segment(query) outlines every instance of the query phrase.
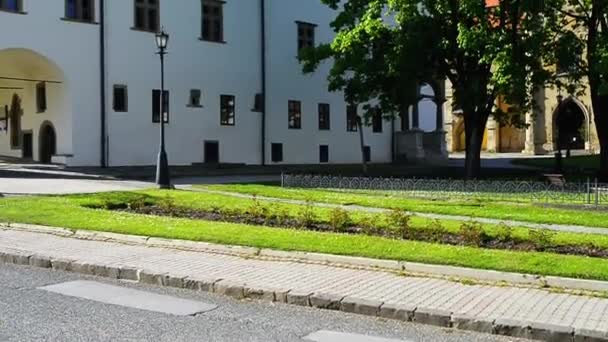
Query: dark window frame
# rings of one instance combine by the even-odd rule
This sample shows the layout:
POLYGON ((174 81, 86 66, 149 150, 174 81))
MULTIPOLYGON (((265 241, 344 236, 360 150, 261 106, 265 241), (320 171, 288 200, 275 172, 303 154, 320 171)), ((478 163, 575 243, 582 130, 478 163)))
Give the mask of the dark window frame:
POLYGON ((36 109, 37 113, 44 113, 46 112, 48 108, 47 95, 47 90, 46 83, 44 82, 38 82, 35 87, 36 109))
POLYGON ((329 145, 320 145, 319 148, 319 163, 324 164, 329 163, 329 145))
POLYGON ((318 25, 312 23, 300 21, 296 21, 297 29, 297 49, 298 53, 307 48, 314 48, 316 45, 316 29, 318 25))
POLYGON ((9 4, 12 3, 8 0, 0 0, 0 11, 13 13, 22 14, 26 14, 23 10, 23 1, 21 0, 13 0, 15 5, 15 8, 9 8, 9 4))
POLYGON ((379 109, 375 110, 372 117, 372 132, 375 133, 383 133, 383 128, 384 122, 381 111, 379 109))
POLYGON ((319 103, 318 106, 318 120, 319 130, 321 130, 326 131, 331 130, 331 108, 330 104, 326 103, 319 103))
POLYGON ((302 110, 301 101, 293 100, 288 100, 288 129, 302 129, 302 110))
POLYGON ((160 26, 160 0, 134 0, 134 8, 133 29, 136 30, 154 33, 158 33, 160 26), (140 9, 143 13, 143 16, 141 25, 138 24, 138 12, 140 9), (151 16, 150 13, 153 10, 155 14, 153 20, 150 19, 151 16))
POLYGON ((192 88, 194 89, 190 89, 187 107, 194 108, 201 108, 202 106, 202 93, 201 89, 196 89, 192 88))
POLYGON ((236 97, 233 95, 220 95, 220 126, 236 126, 236 97), (232 104, 229 102, 232 101, 232 104))
POLYGON ((112 107, 114 112, 128 112, 128 85, 118 84, 113 86, 113 102, 112 107), (119 108, 119 101, 117 101, 117 91, 121 91, 122 93, 123 98, 122 102, 122 108, 119 108))
POLYGON ((271 161, 274 163, 279 163, 284 161, 283 144, 281 143, 271 143, 271 161))
POLYGON ((371 146, 367 145, 363 147, 363 151, 364 157, 365 162, 371 162, 371 146))
POLYGON ((225 43, 224 34, 224 9, 225 1, 219 0, 201 0, 201 31, 200 40, 210 42, 221 43, 225 43), (205 12, 206 8, 212 10, 207 13, 205 12), (219 13, 211 13, 216 9, 219 13))
POLYGON ((347 132, 358 132, 358 106, 356 105, 347 105, 346 114, 346 124, 347 132))
POLYGON ((65 11, 64 20, 75 21, 85 23, 94 23, 96 18, 95 5, 95 0, 65 0, 65 11), (73 3, 74 9, 73 8, 74 14, 70 13, 70 1, 74 2, 73 3), (84 6, 84 4, 88 4, 88 18, 85 10, 87 6, 84 6))
POLYGON ((164 112, 168 113, 167 114, 166 119, 163 123, 168 124, 170 121, 170 91, 165 89, 163 95, 165 98, 164 102, 166 107, 165 110, 161 110, 161 97, 160 99, 161 89, 153 89, 152 94, 152 101, 153 105, 152 110, 152 123, 160 123, 160 119, 164 112))

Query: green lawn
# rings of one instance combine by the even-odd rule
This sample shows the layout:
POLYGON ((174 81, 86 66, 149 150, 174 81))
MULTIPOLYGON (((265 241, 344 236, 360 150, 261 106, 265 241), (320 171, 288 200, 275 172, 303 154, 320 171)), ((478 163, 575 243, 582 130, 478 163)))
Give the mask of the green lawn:
POLYGON ((525 222, 554 224, 577 225, 601 228, 608 228, 608 211, 593 211, 539 207, 528 203, 523 204, 495 202, 490 200, 453 201, 443 200, 428 200, 394 196, 379 192, 376 196, 370 193, 364 194, 349 193, 340 191, 309 189, 283 188, 274 186, 252 185, 210 185, 201 187, 215 190, 287 199, 308 200, 317 202, 392 209, 400 209, 417 212, 485 218, 491 218, 501 220, 513 220, 525 222))
MULTIPOLYGON (((563 163, 563 167, 567 169, 580 169, 595 170, 599 169, 599 165, 600 163, 598 155, 586 156, 573 156, 569 158, 566 158, 564 153, 563 163)), ((555 166, 555 158, 531 158, 527 159, 515 159, 512 164, 529 166, 548 169, 553 169, 555 166)))
POLYGON ((608 260, 603 259, 532 252, 515 252, 443 245, 410 241, 401 241, 375 237, 313 232, 291 229, 281 229, 226 223, 148 216, 88 208, 83 206, 105 205, 110 201, 120 202, 132 200, 133 196, 149 196, 155 201, 169 196, 174 197, 176 204, 189 203, 193 206, 213 201, 218 205, 240 206, 236 200, 183 192, 146 191, 139 193, 123 193, 58 197, 0 198, 0 221, 36 224, 69 228, 199 241, 292 251, 304 251, 448 265, 516 272, 590 279, 608 280, 608 260))

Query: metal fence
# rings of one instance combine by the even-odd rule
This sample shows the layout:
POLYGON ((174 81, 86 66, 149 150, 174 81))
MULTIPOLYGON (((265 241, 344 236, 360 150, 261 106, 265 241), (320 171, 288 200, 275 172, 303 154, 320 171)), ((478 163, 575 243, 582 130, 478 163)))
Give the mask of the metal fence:
POLYGON ((608 184, 598 183, 597 180, 584 182, 558 184, 536 181, 510 181, 488 180, 469 181, 445 179, 415 179, 393 178, 348 177, 336 176, 289 174, 283 174, 281 178, 282 187, 297 188, 307 188, 330 189, 338 191, 366 193, 370 191, 404 196, 431 199, 472 199, 522 202, 603 205, 608 204, 608 184))

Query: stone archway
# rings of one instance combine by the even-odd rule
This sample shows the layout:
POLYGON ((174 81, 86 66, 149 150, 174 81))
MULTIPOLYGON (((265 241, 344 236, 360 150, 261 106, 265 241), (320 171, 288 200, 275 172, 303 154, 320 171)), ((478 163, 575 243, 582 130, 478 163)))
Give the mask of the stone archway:
POLYGON ((68 88, 65 74, 58 64, 50 58, 39 52, 25 48, 5 48, 0 50, 0 107, 8 106, 9 114, 7 119, 8 125, 8 134, 0 135, 0 155, 38 160, 47 163, 51 162, 52 156, 59 154, 70 154, 72 148, 71 143, 72 119, 68 88))
POLYGON ((557 107, 553 116, 553 127, 555 150, 580 150, 585 149, 589 134, 589 119, 588 114, 584 106, 574 98, 570 97, 561 102, 557 107))
POLYGON ((39 135, 39 162, 48 164, 52 162, 52 157, 56 154, 57 142, 57 138, 56 134, 55 129, 51 122, 46 121, 41 124, 39 135))

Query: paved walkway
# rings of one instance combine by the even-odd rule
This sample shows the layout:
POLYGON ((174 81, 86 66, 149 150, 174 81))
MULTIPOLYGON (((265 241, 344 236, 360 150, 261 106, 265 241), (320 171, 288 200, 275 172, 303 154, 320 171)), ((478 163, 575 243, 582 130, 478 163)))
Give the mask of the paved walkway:
MULTIPOLYGON (((497 219, 450 215, 415 212, 407 212, 410 214, 420 217, 434 219, 442 219, 467 222, 473 220, 480 223, 487 224, 504 224, 515 227, 524 227, 536 229, 543 229, 561 232, 582 233, 602 235, 608 235, 608 228, 602 228, 571 225, 545 224, 508 220, 501 220, 497 219)), ((252 195, 233 192, 212 190, 194 187, 186 185, 178 188, 190 191, 221 194, 238 198, 253 199, 263 200, 273 202, 290 204, 305 205, 310 203, 315 206, 329 208, 340 208, 351 211, 360 211, 374 213, 382 213, 390 211, 389 209, 368 207, 353 205, 345 205, 317 202, 311 202, 300 200, 283 199, 279 198, 252 195)))
POLYGON ((255 294, 273 289, 273 299, 301 305, 313 305, 313 298, 325 298, 329 306, 333 303, 343 310, 371 315, 383 315, 446 326, 453 325, 460 328, 555 341, 572 341, 572 335, 597 337, 583 341, 608 341, 608 299, 553 293, 538 289, 489 286, 471 286, 439 279, 406 277, 387 272, 341 268, 331 266, 266 260, 197 252, 182 251, 142 246, 83 240, 20 231, 0 230, 0 261, 3 253, 21 253, 58 260, 70 260, 84 264, 142 270, 137 272, 140 282, 142 273, 159 275, 160 279, 178 279, 185 284, 184 279, 214 279, 211 286, 214 291, 224 288, 220 293, 234 295, 238 289, 224 284, 241 284, 255 294), (326 299, 338 298, 336 303, 326 299))

